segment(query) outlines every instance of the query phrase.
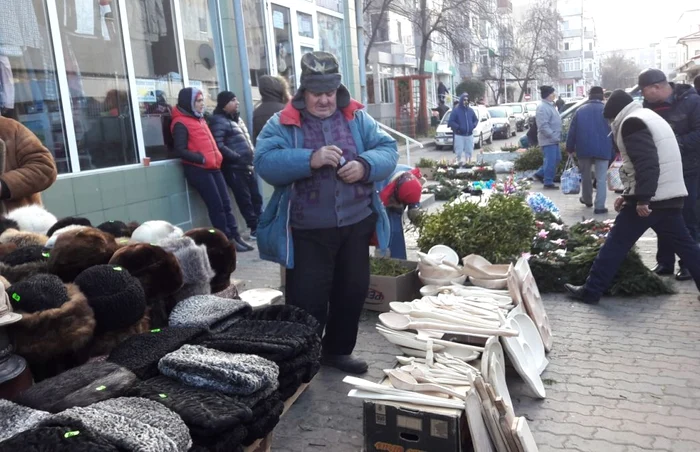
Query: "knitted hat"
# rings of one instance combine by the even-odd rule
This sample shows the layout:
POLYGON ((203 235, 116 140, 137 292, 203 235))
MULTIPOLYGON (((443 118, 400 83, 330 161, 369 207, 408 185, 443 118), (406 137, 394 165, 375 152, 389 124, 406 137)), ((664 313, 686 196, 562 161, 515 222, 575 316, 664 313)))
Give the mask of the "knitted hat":
POLYGON ((249 445, 258 439, 266 437, 277 425, 284 410, 284 402, 280 399, 279 395, 276 393, 263 401, 253 409, 253 420, 245 426, 248 430, 248 435, 242 444, 249 445))
POLYGON ((134 222, 127 224, 121 221, 108 221, 100 224, 97 228, 112 235, 116 237, 121 237, 130 238, 135 229, 139 228, 139 224, 134 222))
POLYGON ((279 371, 275 363, 255 355, 235 354, 226 353, 200 346, 190 345, 183 345, 180 349, 165 356, 161 359, 158 366, 161 373, 191 386, 222 392, 226 394, 239 394, 248 395, 272 387, 277 388, 279 371))
POLYGON ((235 247, 227 238, 224 233, 216 229, 210 228, 198 228, 188 231, 185 235, 193 239, 199 245, 203 245, 207 248, 207 253, 210 264, 215 273, 214 277, 211 281, 211 292, 214 293, 222 291, 230 285, 231 274, 236 270, 236 252, 235 247))
POLYGON ((245 317, 249 319, 264 320, 277 320, 297 323, 308 326, 310 328, 314 331, 318 329, 318 321, 310 314, 306 311, 296 306, 283 304, 281 305, 275 305, 252 311, 245 317))
POLYGON ((86 269, 75 279, 75 283, 85 295, 94 312, 96 323, 95 333, 101 333, 129 327, 139 321, 143 316, 146 310, 146 301, 144 291, 138 279, 129 274, 129 272, 121 267, 109 265, 99 265, 86 269))
POLYGON ((107 360, 130 370, 142 380, 158 376, 158 361, 167 354, 178 349, 183 345, 193 341, 204 331, 198 328, 170 327, 169 328, 155 329, 149 332, 130 337, 113 349, 107 360))
POLYGON ((6 215, 6 218, 15 221, 19 226, 19 230, 23 231, 32 232, 39 234, 46 235, 48 231, 57 221, 56 217, 47 211, 40 205, 31 205, 29 206, 21 207, 12 211, 6 215))
POLYGON ((236 98, 236 96, 233 92, 229 91, 221 91, 217 96, 217 104, 216 108, 219 109, 223 109, 229 102, 235 98, 236 98))
MULTIPOLYGON (((104 438, 86 428, 76 428, 76 422, 69 425, 57 425, 36 427, 18 434, 0 444, 0 452, 123 452, 111 444, 104 438)), ((51 424, 61 424, 55 420, 50 419, 51 424)))
POLYGON ((0 217, 0 234, 2 234, 5 230, 10 229, 15 229, 19 230, 19 226, 16 221, 4 217, 0 217))
POLYGON ((543 85, 539 87, 542 99, 545 99, 555 92, 555 88, 551 86, 547 85, 543 85))
POLYGON ((62 229, 68 226, 75 225, 91 227, 92 225, 89 219, 81 217, 65 217, 58 221, 47 231, 46 236, 51 237, 58 230, 62 229))
POLYGON ((202 245, 197 245, 192 238, 182 237, 164 239, 159 244, 163 249, 174 254, 182 270, 184 286, 175 294, 177 301, 197 295, 206 295, 211 293, 210 281, 215 275, 209 262, 206 247, 202 245))
POLYGON ((52 249, 55 245, 56 242, 61 234, 71 231, 76 231, 82 229, 86 229, 90 227, 82 225, 69 225, 55 231, 50 237, 44 246, 45 248, 52 249))
POLYGON ((594 86, 590 88, 589 92, 589 96, 604 96, 604 92, 605 93, 603 88, 599 86, 594 86))
POLYGON ((193 447, 190 452, 226 451, 237 452, 244 452, 243 444, 249 436, 249 431, 245 425, 239 424, 220 434, 212 436, 196 435, 192 433, 193 447))
POLYGON ((132 243, 157 243, 167 238, 180 237, 183 235, 183 231, 179 228, 165 221, 155 220, 157 221, 148 221, 142 224, 132 233, 131 238, 132 243))
POLYGON ((148 244, 134 244, 119 249, 110 260, 108 264, 119 266, 128 270, 131 275, 139 279, 144 289, 148 304, 161 297, 169 295, 180 289, 183 284, 183 275, 176 257, 172 254, 159 247, 148 244))
POLYGON ((11 286, 7 290, 11 297, 15 309, 27 313, 33 313, 58 308, 70 299, 66 288, 60 278, 54 275, 43 274, 33 276, 11 286))
POLYGON ((81 407, 88 406, 100 401, 122 396, 127 393, 131 386, 137 382, 136 376, 131 372, 113 363, 107 362, 90 362, 62 373, 36 384, 20 395, 17 402, 25 406, 44 411, 55 413, 74 407, 81 407))
POLYGON ((178 303, 170 314, 169 321, 169 326, 185 326, 209 328, 213 331, 220 331, 224 330, 250 312, 252 309, 249 304, 236 300, 224 299, 208 295, 202 295, 193 297, 183 300, 178 303))
POLYGON ((34 427, 42 421, 51 415, 47 412, 35 410, 0 398, 0 441, 3 441, 19 433, 34 427))
POLYGON ((71 282, 84 270, 96 265, 107 264, 117 248, 114 237, 95 228, 88 228, 67 232, 60 235, 51 253, 48 264, 49 272, 57 275, 65 282, 71 282))
POLYGON ((250 408, 235 398, 218 392, 188 386, 165 376, 160 375, 135 385, 131 392, 135 396, 142 397, 159 402, 179 415, 188 427, 195 441, 200 437, 206 437, 218 435, 244 422, 250 421, 252 417, 252 412, 250 408))
POLYGON ((0 236, 0 244, 14 243, 19 248, 35 245, 44 246, 48 240, 48 237, 42 234, 26 231, 20 231, 13 229, 6 229, 0 236))
POLYGON ((620 112, 628 105, 634 101, 632 97, 627 93, 624 90, 618 89, 612 92, 612 94, 606 103, 603 112, 603 116, 607 119, 615 119, 620 112))

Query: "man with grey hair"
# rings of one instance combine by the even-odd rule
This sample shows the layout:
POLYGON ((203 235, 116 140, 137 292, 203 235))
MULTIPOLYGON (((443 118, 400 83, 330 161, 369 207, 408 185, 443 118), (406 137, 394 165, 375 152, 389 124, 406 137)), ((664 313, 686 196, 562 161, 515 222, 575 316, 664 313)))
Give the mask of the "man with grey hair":
POLYGON ((261 258, 286 266, 286 303, 303 308, 319 321, 318 333, 323 336, 322 363, 349 373, 363 373, 367 371, 367 363, 352 355, 356 342, 360 315, 369 287, 369 244, 376 232, 380 250, 388 249, 389 225, 386 212, 378 195, 378 183, 389 177, 395 168, 398 158, 396 141, 379 127, 342 84, 338 61, 333 55, 325 52, 312 52, 302 56, 300 87, 290 103, 268 121, 258 137, 254 162, 256 172, 275 189, 258 225, 258 246, 261 258))

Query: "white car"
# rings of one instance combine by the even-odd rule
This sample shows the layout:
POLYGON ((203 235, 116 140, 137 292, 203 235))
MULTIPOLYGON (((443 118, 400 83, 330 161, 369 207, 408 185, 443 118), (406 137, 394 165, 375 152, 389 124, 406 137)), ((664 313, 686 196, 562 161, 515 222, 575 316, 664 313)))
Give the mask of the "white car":
MULTIPOLYGON (((479 148, 485 143, 491 143, 493 136, 493 126, 490 114, 485 106, 479 105, 470 107, 474 109, 479 121, 473 132, 475 149, 479 148)), ((444 116, 437 128, 436 135, 436 149, 439 150, 453 146, 453 131, 449 128, 448 123, 452 110, 449 110, 444 116)))

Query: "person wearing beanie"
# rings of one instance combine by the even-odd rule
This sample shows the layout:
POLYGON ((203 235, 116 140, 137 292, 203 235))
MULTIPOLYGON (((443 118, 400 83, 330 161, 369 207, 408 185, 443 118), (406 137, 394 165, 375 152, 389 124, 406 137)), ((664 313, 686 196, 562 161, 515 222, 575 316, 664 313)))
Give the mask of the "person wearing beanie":
POLYGON ((397 165, 396 169, 388 179, 383 182, 384 186, 380 188, 380 197, 388 215, 390 227, 389 257, 397 259, 407 259, 406 248, 403 227, 403 213, 408 207, 409 218, 414 218, 414 212, 419 212, 422 189, 422 177, 419 169, 404 165, 397 165))
POLYGON ((593 207, 592 193, 593 189, 592 169, 595 171, 595 179, 602 182, 596 191, 595 206, 594 214, 604 214, 609 211, 605 206, 606 201, 607 185, 601 181, 606 181, 609 161, 614 155, 610 126, 603 116, 604 103, 603 105, 604 92, 601 87, 595 86, 590 89, 588 102, 576 111, 570 124, 566 144, 567 152, 571 155, 576 154, 581 173, 582 185, 580 202, 588 207, 593 207))
MULTIPOLYGON (((209 121, 209 126, 219 149, 223 156, 223 161, 221 170, 249 229, 251 239, 255 239, 258 220, 262 212, 262 197, 259 190, 257 179, 253 170, 253 160, 254 150, 245 123, 239 113, 239 103, 234 93, 227 91, 222 91, 217 97, 217 106, 209 121)), ((236 249, 240 252, 249 251, 253 249, 250 245, 241 240, 236 242, 236 249)))
POLYGON ((255 169, 260 177, 275 188, 272 198, 264 212, 257 233, 260 258, 286 266, 286 302, 304 309, 319 320, 319 334, 325 330, 324 347, 324 363, 351 373, 365 373, 368 367, 366 362, 352 355, 356 342, 361 312, 369 287, 369 243, 376 231, 379 250, 384 252, 389 248, 390 228, 385 209, 378 195, 379 184, 391 175, 398 162, 397 142, 381 129, 360 103, 352 99, 349 92, 342 82, 338 60, 328 52, 310 52, 301 57, 300 87, 292 100, 282 112, 270 119, 258 138, 254 160, 255 169))
POLYGON ((236 243, 241 239, 237 223, 232 211, 231 202, 225 180, 221 171, 221 166, 223 158, 209 129, 204 118, 205 101, 202 92, 195 88, 183 88, 178 95, 178 104, 173 110, 173 119, 171 125, 175 154, 182 159, 184 175, 187 181, 201 196, 207 208, 211 224, 216 228, 224 232, 229 240, 236 243))
MULTIPOLYGON (((691 237, 698 240, 698 219, 695 208, 700 188, 700 96, 692 85, 668 83, 664 72, 657 69, 647 69, 639 74, 638 85, 644 97, 644 107, 654 111, 669 123, 677 139, 681 154, 683 169, 683 179, 688 192, 683 209, 683 217, 691 237)), ((675 267, 675 256, 672 238, 659 234, 657 244, 657 264, 653 271, 660 275, 673 275, 675 267)), ((676 279, 680 281, 689 280, 693 278, 684 261, 680 260, 676 279)))
POLYGON ((615 90, 603 110, 604 117, 612 122, 611 129, 622 158, 621 176, 624 187, 623 195, 615 200, 615 210, 619 212, 614 225, 593 264, 584 286, 564 285, 571 297, 586 303, 597 303, 604 292, 608 289, 627 254, 641 236, 651 227, 659 236, 664 235, 668 237, 675 252, 681 257, 700 290, 700 247, 691 236, 683 221, 682 211, 685 198, 688 194, 683 179, 683 167, 680 150, 673 130, 670 125, 650 109, 644 108, 623 90, 615 90))
POLYGON ((557 167, 561 159, 561 153, 559 145, 561 139, 562 123, 560 114, 554 102, 556 95, 553 86, 543 85, 540 89, 542 101, 538 106, 536 112, 537 139, 543 153, 543 166, 536 171, 535 177, 544 183, 544 189, 559 189, 554 183, 557 167))
POLYGON ((185 233, 185 235, 193 239, 198 245, 205 245, 210 264, 215 273, 214 277, 211 281, 211 293, 215 294, 228 288, 231 284, 231 274, 236 270, 236 249, 231 243, 227 242, 225 235, 222 232, 212 228, 196 228, 185 233))

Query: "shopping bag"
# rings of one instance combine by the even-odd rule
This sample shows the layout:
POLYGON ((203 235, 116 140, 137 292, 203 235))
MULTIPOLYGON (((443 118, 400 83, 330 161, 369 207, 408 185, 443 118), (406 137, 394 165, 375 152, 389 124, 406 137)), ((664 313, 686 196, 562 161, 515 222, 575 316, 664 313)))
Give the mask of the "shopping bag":
POLYGON ((622 165, 622 161, 618 160, 615 160, 608 169, 607 174, 607 186, 610 191, 620 191, 624 189, 620 175, 620 169, 622 165))
POLYGON ((561 177, 561 187, 563 194, 579 194, 581 186, 581 175, 572 155, 570 155, 568 159, 564 170, 561 177))

